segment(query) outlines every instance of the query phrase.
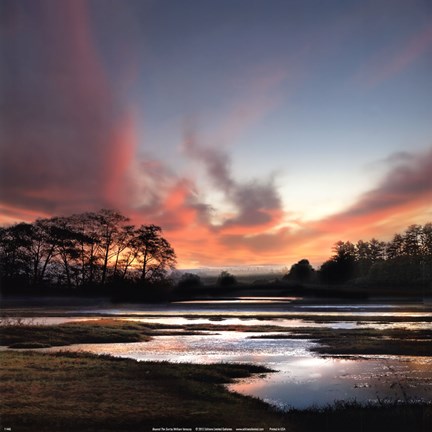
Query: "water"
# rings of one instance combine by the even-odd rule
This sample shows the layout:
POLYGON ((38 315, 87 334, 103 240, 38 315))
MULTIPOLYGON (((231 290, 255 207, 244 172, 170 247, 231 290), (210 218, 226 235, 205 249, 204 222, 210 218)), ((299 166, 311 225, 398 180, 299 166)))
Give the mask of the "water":
POLYGON ((82 314, 74 316, 37 316, 25 318, 20 318, 25 324, 53 325, 76 321, 96 320, 102 317, 108 317, 121 320, 125 319, 138 322, 154 324, 173 325, 214 324, 221 325, 251 326, 259 325, 264 326, 269 325, 277 327, 296 328, 302 327, 307 328, 327 328, 340 329, 371 328, 383 330, 390 329, 431 329, 432 312, 371 313, 367 312, 316 312, 308 314, 295 312, 285 312, 281 318, 280 313, 272 314, 265 312, 248 312, 240 311, 236 313, 225 314, 223 318, 220 314, 208 313, 202 316, 202 312, 194 311, 180 315, 169 313, 163 313, 159 316, 155 316, 153 311, 148 314, 142 312, 129 314, 125 311, 114 310, 114 313, 110 314, 108 308, 99 316, 82 314), (375 321, 371 318, 378 316, 389 319, 385 322, 375 321), (393 321, 400 317, 413 319, 413 321, 393 321), (343 320, 354 316, 359 320, 343 320), (252 313, 256 318, 251 318, 252 313))
MULTIPOLYGON (((260 398, 279 407, 307 408, 313 406, 324 406, 338 400, 355 400, 361 402, 423 400, 432 401, 432 357, 375 356, 323 358, 310 351, 315 342, 305 339, 250 339, 263 333, 228 331, 222 328, 217 334, 158 336, 148 343, 83 344, 60 348, 65 351, 82 351, 126 357, 141 361, 172 361, 210 364, 218 362, 241 363, 253 363, 267 366, 276 372, 241 380, 227 386, 230 390, 260 398)), ((94 314, 151 323, 176 324, 259 325, 269 325, 292 328, 306 327, 329 328, 385 328, 430 329, 432 313, 429 306, 421 305, 374 305, 364 304, 342 305, 292 305, 292 299, 266 299, 260 304, 257 298, 246 298, 236 302, 223 303, 183 303, 160 307, 156 306, 103 308, 80 310, 75 308, 66 310, 67 316, 35 317, 33 323, 55 324, 81 319, 97 319, 94 314), (385 322, 374 322, 376 316, 387 318, 385 322), (398 322, 401 316, 408 322, 398 322), (348 320, 354 316, 356 320, 348 320), (327 321, 321 322, 324 317, 327 321)), ((44 351, 60 350, 51 348, 44 351)))
MULTIPOLYGON (((250 339, 250 336, 262 334, 250 332, 246 333, 225 331, 217 334, 186 336, 159 336, 148 342, 136 343, 90 344, 85 344, 62 347, 62 350, 69 351, 83 350, 99 354, 110 354, 122 357, 132 358, 141 361, 168 361, 209 364, 221 362, 240 363, 252 362, 262 364, 270 364, 282 363, 287 357, 308 356, 310 347, 314 345, 311 341, 303 340, 250 339)), ((46 351, 58 350, 58 348, 51 348, 46 351)))
MULTIPOLYGON (((432 400, 432 359, 424 357, 365 356, 361 358, 323 358, 311 353, 309 349, 316 344, 308 340, 272 339, 250 339, 249 337, 260 333, 222 332, 218 335, 194 336, 159 336, 148 342, 139 343, 93 344, 74 345, 60 348, 65 351, 85 351, 97 354, 107 354, 134 359, 140 361, 171 361, 185 363, 199 363, 208 364, 221 362, 236 363, 251 363, 264 365, 276 371, 262 376, 243 379, 228 386, 230 390, 257 397, 277 406, 286 408, 293 407, 298 409, 314 406, 324 406, 338 400, 355 400, 359 402, 374 402, 387 399, 392 401, 423 400, 432 400)), ((57 347, 45 351, 58 351, 57 347)))
POLYGON ((361 359, 323 358, 307 356, 300 356, 292 358, 288 358, 279 363, 267 364, 278 369, 277 374, 269 374, 264 378, 253 378, 228 386, 233 391, 261 398, 267 402, 283 408, 293 407, 300 409, 315 406, 323 406, 330 405, 336 401, 355 401, 365 403, 375 403, 379 401, 430 401, 432 394, 432 362, 430 358, 407 357, 396 359, 386 357, 361 359))

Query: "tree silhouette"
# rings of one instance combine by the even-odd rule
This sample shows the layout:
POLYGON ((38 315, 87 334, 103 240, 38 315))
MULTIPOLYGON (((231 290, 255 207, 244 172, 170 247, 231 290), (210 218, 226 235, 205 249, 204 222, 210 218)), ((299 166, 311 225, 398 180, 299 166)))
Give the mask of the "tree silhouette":
POLYGON ((162 229, 154 225, 144 225, 137 229, 132 225, 127 224, 129 219, 115 210, 103 209, 98 212, 87 212, 65 217, 54 217, 47 219, 40 219, 31 224, 21 223, 6 227, 0 227, 0 278, 2 283, 15 290, 19 287, 29 287, 43 284, 69 288, 86 289, 106 286, 111 281, 139 280, 143 283, 162 281, 166 276, 168 270, 174 268, 176 261, 175 252, 167 240, 162 237, 162 229))
POLYGON ((122 228, 125 223, 129 221, 129 219, 118 212, 113 210, 102 209, 96 216, 96 219, 99 225, 100 231, 99 237, 100 241, 100 246, 102 250, 102 270, 101 283, 105 284, 109 260, 118 254, 118 241, 123 239, 123 233, 122 228))
MULTIPOLYGON (((169 269, 174 269, 176 258, 175 251, 163 236, 161 227, 154 225, 146 225, 136 228, 128 223, 128 218, 115 210, 103 209, 98 212, 88 212, 68 216, 39 219, 32 223, 19 223, 6 227, 0 227, 0 283, 10 292, 16 292, 23 288, 32 288, 36 294, 39 287, 75 288, 80 291, 111 286, 134 285, 159 284, 160 288, 166 283, 169 269)), ((323 263, 318 273, 320 281, 329 284, 346 283, 350 281, 357 283, 413 285, 418 284, 428 285, 432 280, 432 222, 423 225, 411 224, 402 234, 398 233, 387 243, 372 238, 368 241, 359 240, 356 244, 340 241, 334 244, 332 257, 323 263)), ((303 259, 293 265, 285 278, 302 283, 310 281, 315 274, 307 259, 303 259)), ((226 287, 237 284, 236 277, 224 270, 218 277, 217 284, 226 287)), ((179 283, 198 286, 201 282, 197 275, 184 275, 179 283)))
POLYGON ((135 252, 137 260, 141 265, 140 280, 144 284, 162 279, 165 275, 168 269, 174 269, 176 262, 176 256, 174 250, 166 239, 162 238, 162 231, 161 227, 154 225, 143 225, 137 229, 131 245, 135 252))
POLYGON ((284 279, 291 280, 296 282, 303 283, 310 282, 315 272, 315 271, 307 259, 302 259, 296 263, 291 266, 289 273, 284 276, 284 279))
POLYGON ((94 239, 85 233, 78 230, 76 226, 74 218, 59 217, 51 218, 51 225, 49 230, 51 239, 54 245, 56 253, 64 269, 68 288, 76 287, 83 284, 84 280, 83 267, 85 266, 79 261, 82 256, 82 250, 88 245, 93 245, 94 239))
POLYGON ((128 268, 132 265, 136 258, 134 251, 130 249, 133 240, 135 227, 132 225, 123 225, 120 230, 116 233, 114 258, 114 264, 112 272, 113 279, 121 278, 119 279, 124 279, 126 276, 128 268))
POLYGON ((324 263, 323 264, 320 269, 320 279, 326 283, 342 283, 346 282, 354 276, 356 257, 356 247, 350 242, 339 241, 333 245, 334 254, 332 258, 324 263))
POLYGON ((351 242, 337 242, 333 249, 335 253, 331 259, 322 264, 319 274, 321 281, 327 283, 343 283, 357 278, 357 282, 380 284, 413 286, 411 285, 428 285, 432 280, 432 223, 428 223, 423 226, 416 224, 410 225, 403 234, 398 233, 393 236, 392 240, 386 243, 373 238, 369 241, 359 240, 353 249, 351 242))
POLYGON ((386 255, 386 243, 378 240, 374 238, 368 241, 359 240, 355 246, 356 256, 356 276, 366 277, 371 268, 376 262, 384 260, 386 255))
POLYGON ((387 245, 386 251, 388 259, 393 259, 401 256, 405 254, 404 241, 403 236, 399 234, 395 234, 393 238, 387 245))
POLYGON ((202 286, 202 282, 200 276, 196 274, 187 272, 183 274, 182 274, 178 282, 177 286, 180 291, 186 290, 189 289, 194 289, 198 288, 202 286))
POLYGON ((236 284, 237 284, 237 280, 234 275, 233 275, 227 271, 222 271, 218 277, 217 282, 218 285, 224 287, 232 286, 236 284))
POLYGON ((25 281, 28 280, 31 270, 31 266, 29 258, 29 249, 32 243, 32 225, 25 223, 20 223, 7 228, 3 228, 0 233, 1 247, 1 263, 4 280, 11 281, 18 279, 25 281))

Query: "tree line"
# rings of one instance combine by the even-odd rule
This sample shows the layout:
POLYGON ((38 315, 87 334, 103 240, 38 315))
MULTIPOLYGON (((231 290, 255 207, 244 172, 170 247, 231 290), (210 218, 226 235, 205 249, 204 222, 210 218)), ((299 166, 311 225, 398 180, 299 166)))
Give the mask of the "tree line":
POLYGON ((127 283, 139 286, 159 284, 165 282, 169 269, 174 269, 176 262, 175 252, 168 241, 162 236, 162 229, 155 225, 143 225, 136 227, 130 223, 130 219, 115 210, 103 209, 97 212, 87 212, 64 217, 55 217, 37 220, 32 223, 20 223, 7 227, 0 227, 0 278, 3 287, 17 289, 24 287, 62 287, 70 290, 75 289, 101 287, 115 283, 127 283))
MULTIPOLYGON (((16 293, 23 291, 37 294, 46 289, 83 293, 96 291, 106 293, 108 288, 117 288, 129 295, 141 287, 168 288, 176 277, 169 277, 176 264, 176 254, 168 241, 163 237, 161 227, 151 224, 137 227, 131 224, 129 218, 114 210, 103 209, 97 212, 87 212, 68 216, 39 219, 32 223, 19 223, 6 227, 0 227, 0 281, 3 292, 16 293)), ((415 224, 408 227, 403 233, 394 235, 391 241, 386 242, 375 239, 353 243, 349 241, 339 241, 334 244, 333 255, 316 271, 305 258, 293 265, 283 279, 297 283, 349 284, 412 285, 429 285, 432 281, 432 222, 421 225, 415 224)), ((177 288, 181 292, 190 288, 202 289, 202 282, 198 275, 187 273, 178 277, 177 288)), ((237 286, 236 278, 227 272, 222 272, 215 285, 224 288, 237 286)))
POLYGON ((285 278, 289 280, 300 282, 320 282, 326 284, 340 284, 344 283, 396 285, 422 285, 429 284, 432 280, 432 222, 424 225, 414 224, 409 226, 404 232, 395 234, 389 242, 380 241, 374 238, 368 241, 360 240, 356 243, 340 241, 336 242, 333 247, 333 254, 316 272, 312 267, 307 259, 302 260, 292 266, 285 278))

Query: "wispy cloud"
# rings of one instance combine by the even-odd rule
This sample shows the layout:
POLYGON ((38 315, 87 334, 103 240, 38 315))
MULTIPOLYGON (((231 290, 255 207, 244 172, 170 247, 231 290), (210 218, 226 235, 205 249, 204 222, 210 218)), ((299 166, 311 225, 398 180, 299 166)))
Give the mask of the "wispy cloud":
POLYGON ((360 196, 355 203, 343 211, 318 221, 308 223, 305 230, 299 232, 298 239, 304 246, 308 241, 312 249, 319 250, 323 240, 327 239, 329 246, 337 240, 342 239, 355 241, 366 236, 373 236, 380 237, 391 236, 395 231, 402 230, 410 223, 422 223, 427 221, 428 215, 432 207, 432 148, 422 153, 404 153, 402 158, 398 153, 389 157, 387 161, 389 167, 387 172, 376 186, 360 196))
POLYGON ((355 241, 375 237, 384 239, 389 238, 396 232, 403 230, 411 223, 424 223, 429 221, 432 208, 432 148, 422 153, 407 152, 391 154, 385 161, 387 172, 375 187, 361 195, 354 204, 342 211, 320 220, 303 223, 299 220, 295 229, 285 227, 251 236, 229 234, 221 236, 221 244, 228 249, 230 248, 248 253, 256 259, 271 262, 293 262, 303 258, 308 258, 317 266, 331 255, 332 245, 339 240, 355 241))
POLYGON ((275 227, 280 222, 283 215, 282 201, 272 178, 266 179, 254 179, 248 182, 240 182, 233 177, 230 168, 230 161, 228 155, 219 149, 207 147, 198 144, 196 137, 193 133, 188 133, 184 142, 184 151, 190 157, 204 164, 208 175, 212 182, 214 187, 223 193, 226 199, 235 209, 235 214, 226 218, 220 225, 214 227, 220 232, 234 232, 238 234, 255 234, 267 229, 275 227))
POLYGON ((364 64, 354 77, 354 81, 358 82, 367 87, 372 88, 404 71, 425 55, 430 55, 432 48, 432 20, 428 24, 409 37, 404 44, 396 46, 389 46, 372 55, 370 59, 364 64))
POLYGON ((197 188, 193 181, 185 176, 180 176, 176 174, 160 161, 148 158, 140 160, 135 160, 128 172, 128 179, 124 187, 124 194, 128 199, 123 204, 123 208, 131 214, 133 219, 142 223, 158 223, 170 232, 182 231, 189 226, 195 226, 199 224, 207 224, 212 210, 210 205, 201 202, 197 188))
POLYGON ((44 0, 39 2, 16 5, 11 2, 6 6, 8 37, 1 45, 2 57, 2 86, 4 90, 0 110, 2 120, 0 169, 1 199, 7 205, 18 209, 29 208, 43 212, 62 212, 75 211, 80 207, 97 207, 116 204, 116 189, 132 156, 134 143, 132 119, 130 113, 114 96, 95 48, 90 28, 89 15, 86 2, 79 0, 62 3, 44 0))
MULTIPOLYGON (((253 175, 246 181, 237 178, 231 166, 230 145, 279 106, 286 103, 290 93, 307 84, 304 75, 319 71, 317 59, 336 54, 350 37, 353 27, 359 33, 362 27, 358 17, 364 6, 347 6, 344 13, 302 35, 297 52, 287 60, 280 60, 229 78, 231 87, 239 90, 228 99, 223 113, 207 127, 204 139, 189 129, 183 143, 183 156, 194 162, 197 170, 203 170, 208 181, 223 201, 221 207, 211 201, 211 193, 192 172, 170 169, 169 162, 157 158, 148 143, 137 141, 135 113, 118 95, 131 81, 113 84, 108 78, 106 63, 101 59, 87 2, 80 0, 67 1, 41 0, 37 2, 6 2, 2 4, 0 51, 2 74, 2 97, 0 103, 0 211, 3 222, 97 209, 103 206, 115 207, 132 217, 134 223, 155 223, 161 225, 175 248, 184 266, 253 263, 288 263, 301 258, 309 258, 318 263, 330 253, 331 245, 340 238, 354 240, 359 236, 379 236, 404 227, 410 218, 430 215, 432 198, 432 149, 421 154, 407 151, 391 155, 379 167, 388 173, 374 186, 343 211, 321 220, 304 223, 289 223, 289 202, 283 202, 274 175, 257 178, 253 175)), ((367 63, 357 77, 363 85, 373 86, 404 71, 429 52, 432 45, 432 30, 430 25, 421 29, 401 46, 378 54, 367 63)), ((125 63, 126 75, 133 76, 136 69, 125 63)))
MULTIPOLYGON (((63 4, 46 0, 38 3, 38 7, 9 5, 5 19, 9 42, 1 44, 2 58, 9 60, 4 65, 5 98, 0 108, 2 118, 0 176, 3 222, 95 209, 105 206, 113 206, 127 213, 137 223, 158 223, 163 227, 186 262, 201 259, 209 263, 214 255, 227 248, 220 241, 219 232, 241 235, 262 233, 279 223, 282 213, 281 199, 271 178, 243 183, 236 181, 230 169, 229 156, 222 151, 200 146, 191 139, 185 146, 186 154, 203 165, 214 185, 235 208, 235 214, 226 217, 221 225, 216 226, 211 222, 212 206, 204 201, 203 194, 191 176, 174 173, 166 164, 148 155, 138 157, 133 112, 116 97, 117 93, 108 79, 93 38, 87 2, 80 0, 63 4), (38 54, 20 56, 24 49, 38 54), (202 250, 203 241, 207 246, 207 251, 202 250)), ((233 105, 222 133, 227 142, 260 119, 279 102, 273 92, 286 76, 278 70, 249 80, 248 89, 253 89, 242 103, 233 105)))

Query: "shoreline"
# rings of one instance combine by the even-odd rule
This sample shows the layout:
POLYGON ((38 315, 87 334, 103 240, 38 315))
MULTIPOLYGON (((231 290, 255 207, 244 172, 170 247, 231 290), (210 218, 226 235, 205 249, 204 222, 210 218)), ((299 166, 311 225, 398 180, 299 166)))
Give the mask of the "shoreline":
POLYGON ((8 397, 2 405, 1 427, 24 432, 65 431, 117 431, 134 432, 151 431, 155 428, 227 428, 233 430, 259 428, 264 431, 274 429, 297 432, 321 431, 324 423, 328 431, 346 431, 348 423, 351 431, 411 431, 428 432, 432 424, 432 403, 403 403, 396 401, 381 401, 374 405, 364 405, 350 401, 336 401, 333 405, 322 408, 279 410, 258 399, 228 391, 223 385, 238 378, 272 372, 265 368, 249 365, 212 364, 208 365, 144 362, 104 355, 100 356, 84 353, 41 353, 25 351, 6 352, 1 351, 2 366, 0 388, 3 394, 8 393, 8 397))
MULTIPOLYGON (((322 355, 395 355, 432 356, 432 329, 390 328, 377 329, 360 327, 348 328, 323 328, 318 325, 323 322, 332 323, 339 320, 334 317, 324 321, 319 318, 313 319, 309 314, 307 322, 314 322, 317 326, 297 326, 293 327, 273 325, 223 324, 208 323, 168 324, 141 322, 133 319, 124 319, 120 317, 101 318, 68 322, 61 324, 27 324, 25 320, 4 317, 0 327, 2 335, 0 345, 18 349, 33 348, 44 348, 77 344, 120 343, 145 342, 159 336, 204 336, 226 331, 232 331, 246 333, 261 333, 249 337, 253 339, 293 339, 309 340, 319 344, 311 350, 322 355)), ((377 323, 377 316, 362 317, 362 322, 377 323)), ((396 322, 394 317, 381 318, 378 323, 383 324, 396 322)), ((432 317, 420 317, 421 322, 432 322, 432 317)), ((359 318, 355 316, 349 322, 359 322, 359 318)), ((401 319, 402 324, 408 319, 412 322, 412 317, 401 319)))
MULTIPOLYGON (((419 347, 432 347, 432 330, 388 329, 331 329, 319 328, 320 323, 330 323, 347 319, 339 315, 323 317, 322 312, 299 313, 295 318, 315 322, 316 327, 287 327, 270 325, 224 324, 210 322, 206 324, 173 324, 145 323, 126 319, 117 315, 106 318, 55 325, 18 326, 0 327, 3 336, 2 342, 22 343, 22 349, 0 349, 2 364, 9 365, 2 373, 1 394, 8 394, 7 402, 2 409, 2 426, 25 432, 64 431, 122 431, 126 432, 151 431, 155 427, 209 427, 246 428, 261 427, 267 432, 270 428, 283 428, 295 432, 321 431, 324 423, 329 432, 346 430, 363 432, 376 431, 429 431, 432 426, 432 402, 404 402, 389 400, 367 405, 349 401, 335 401, 333 405, 319 408, 279 410, 261 400, 228 391, 222 384, 236 378, 272 372, 249 365, 242 365, 239 370, 237 364, 159 363, 86 353, 46 352, 24 350, 28 345, 51 341, 61 350, 61 346, 88 341, 98 343, 147 341, 162 335, 206 335, 210 331, 238 331, 244 334, 258 332, 265 338, 274 337, 273 332, 279 332, 279 336, 295 339, 316 339, 319 343, 317 351, 321 357, 338 357, 347 355, 346 350, 350 346, 356 348, 354 359, 367 354, 368 340, 378 340, 378 347, 391 350, 389 355, 404 355, 395 348, 407 347, 409 336, 415 341, 409 349, 419 352, 419 347), (165 406, 178 407, 179 411, 169 411, 176 420, 170 423, 165 406), (392 345, 383 341, 392 336, 398 342, 392 345), (89 417, 88 412, 96 413, 96 418, 89 417), (148 399, 146 393, 150 392, 154 397, 148 399), (20 339, 11 342, 11 335, 20 339), (114 400, 110 392, 117 392, 114 400), (121 400, 133 401, 125 405, 121 400), (34 413, 33 406, 39 407, 34 413), (3 421, 15 424, 10 426, 3 421)), ((384 323, 398 321, 396 317, 374 314, 360 317, 362 321, 384 323)), ((401 317, 399 321, 402 325, 406 320, 431 322, 431 317, 401 317)), ((294 317, 278 313, 262 318, 270 321, 276 317, 294 317)), ((360 316, 351 311, 351 322, 358 321, 360 316)), ((234 317, 222 314, 216 321, 234 317)), ((156 314, 160 319, 167 315, 156 314)), ((209 318, 204 312, 200 315, 209 318)))

